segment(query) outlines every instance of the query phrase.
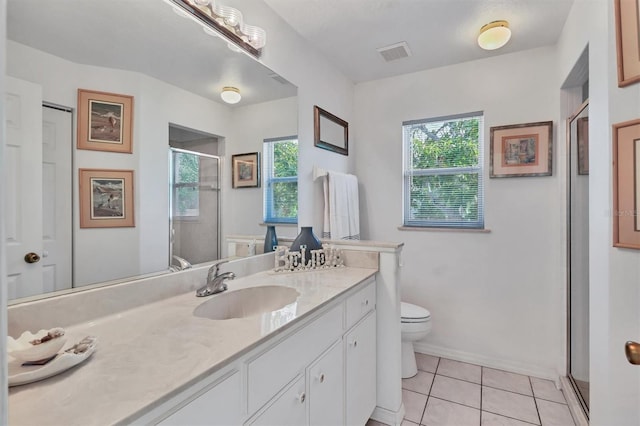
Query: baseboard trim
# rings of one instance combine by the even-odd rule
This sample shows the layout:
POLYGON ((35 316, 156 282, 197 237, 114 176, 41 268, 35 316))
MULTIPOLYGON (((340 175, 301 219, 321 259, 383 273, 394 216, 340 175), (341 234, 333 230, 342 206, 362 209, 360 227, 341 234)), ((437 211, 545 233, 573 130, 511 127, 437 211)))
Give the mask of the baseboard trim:
POLYGON ((574 420, 577 426, 589 426, 589 423, 582 409, 580 402, 579 402, 572 385, 567 377, 560 377, 560 385, 568 405, 569 409, 574 420))
POLYGON ((397 412, 396 412, 377 406, 371 416, 372 419, 384 424, 392 426, 401 426, 405 413, 405 408, 403 402, 397 412))
POLYGON ((450 359, 482 366, 534 377, 557 381, 558 377, 558 373, 554 369, 537 368, 533 368, 529 365, 504 359, 499 359, 492 357, 488 357, 472 353, 444 348, 421 342, 414 342, 414 349, 416 352, 450 359))

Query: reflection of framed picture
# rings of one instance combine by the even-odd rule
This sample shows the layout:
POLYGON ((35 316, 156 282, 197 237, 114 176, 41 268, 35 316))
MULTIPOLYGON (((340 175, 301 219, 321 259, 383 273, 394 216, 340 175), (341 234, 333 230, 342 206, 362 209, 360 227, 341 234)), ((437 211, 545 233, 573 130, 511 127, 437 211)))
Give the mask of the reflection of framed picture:
POLYGON ((232 156, 232 188, 239 188, 260 187, 260 178, 259 155, 256 151, 256 153, 238 154, 232 156))
POLYGON ((613 125, 613 245, 616 247, 640 249, 640 219, 637 215, 640 211, 640 119, 613 125))
POLYGON ((80 228, 134 227, 133 184, 133 170, 114 170, 80 169, 79 174, 80 228))
POLYGON ((618 80, 618 86, 623 87, 640 81, 640 0, 615 0, 615 14, 618 80))
POLYGON ((553 121, 491 127, 490 132, 490 177, 513 177, 536 176, 548 176, 552 174, 552 153, 553 139, 552 135, 553 121))
POLYGON ((78 89, 78 128, 77 145, 78 149, 82 149, 128 153, 132 153, 132 132, 133 100, 132 96, 78 89))
POLYGON ((578 174, 581 175, 589 175, 589 149, 588 126, 588 117, 582 117, 577 120, 577 132, 578 174))

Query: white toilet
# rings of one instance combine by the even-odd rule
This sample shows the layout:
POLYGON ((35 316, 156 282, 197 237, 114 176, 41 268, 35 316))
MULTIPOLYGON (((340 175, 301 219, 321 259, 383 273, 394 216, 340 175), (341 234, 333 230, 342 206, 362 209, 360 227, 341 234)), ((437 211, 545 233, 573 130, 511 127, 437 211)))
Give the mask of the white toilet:
POLYGON ((414 377, 417 373, 417 367, 413 344, 414 341, 420 340, 427 336, 431 329, 431 316, 429 311, 422 307, 401 301, 401 325, 402 357, 402 378, 414 377))

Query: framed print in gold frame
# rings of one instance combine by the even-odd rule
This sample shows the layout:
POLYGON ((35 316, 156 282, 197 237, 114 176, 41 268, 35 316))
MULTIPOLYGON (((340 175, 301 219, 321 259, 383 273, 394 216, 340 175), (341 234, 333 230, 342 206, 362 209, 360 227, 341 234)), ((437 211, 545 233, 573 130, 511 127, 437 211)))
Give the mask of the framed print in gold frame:
POLYGON ((79 169, 80 228, 135 227, 134 216, 133 170, 112 170, 90 169, 79 169))
POLYGON ((613 247, 640 249, 640 219, 638 215, 640 211, 640 119, 612 125, 613 127, 613 247))
POLYGON ((237 154, 232 156, 232 188, 251 188, 260 187, 260 172, 259 153, 255 152, 256 153, 237 154))
POLYGON ((617 56, 618 82, 618 87, 623 87, 635 83, 640 82, 640 0, 614 0, 615 10, 615 24, 617 56))
POLYGON ((77 145, 78 149, 105 151, 123 153, 132 153, 133 100, 132 96, 103 92, 78 89, 78 124, 77 145))

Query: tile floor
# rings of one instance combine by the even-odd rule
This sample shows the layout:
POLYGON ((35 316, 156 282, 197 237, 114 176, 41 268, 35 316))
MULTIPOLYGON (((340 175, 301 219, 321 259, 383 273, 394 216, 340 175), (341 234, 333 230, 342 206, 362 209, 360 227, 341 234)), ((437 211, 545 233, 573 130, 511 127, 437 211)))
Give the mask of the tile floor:
MULTIPOLYGON (((406 412, 402 426, 528 426, 532 425, 551 426, 575 426, 562 392, 550 381, 422 354, 416 354, 419 372, 412 378, 403 380, 403 400, 406 412)), ((378 426, 381 424, 370 419, 366 426, 378 426)))

